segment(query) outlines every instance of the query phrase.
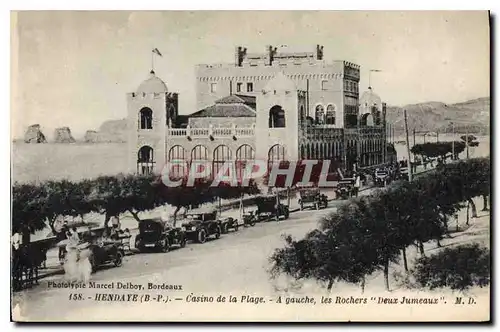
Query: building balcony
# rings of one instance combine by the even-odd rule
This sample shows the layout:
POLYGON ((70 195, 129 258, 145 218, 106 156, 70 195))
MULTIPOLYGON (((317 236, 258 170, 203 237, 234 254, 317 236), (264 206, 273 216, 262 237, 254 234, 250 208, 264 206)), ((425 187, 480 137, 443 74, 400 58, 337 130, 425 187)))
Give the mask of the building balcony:
POLYGON ((237 126, 229 127, 215 127, 210 126, 207 128, 192 128, 188 126, 187 128, 167 128, 167 136, 174 137, 201 138, 246 138, 255 136, 255 127, 235 127, 237 126))

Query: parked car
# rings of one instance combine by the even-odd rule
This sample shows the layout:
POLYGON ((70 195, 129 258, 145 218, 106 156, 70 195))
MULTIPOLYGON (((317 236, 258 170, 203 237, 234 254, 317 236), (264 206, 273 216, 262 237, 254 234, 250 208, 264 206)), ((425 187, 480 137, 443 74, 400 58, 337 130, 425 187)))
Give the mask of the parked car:
POLYGON ((89 247, 91 253, 89 257, 89 260, 92 267, 92 272, 94 272, 100 267, 108 264, 112 264, 116 267, 120 267, 122 265, 125 254, 122 246, 120 242, 112 240, 103 240, 105 241, 100 241, 96 244, 91 244, 89 247))
POLYGON ((328 204, 328 199, 326 195, 322 194, 318 188, 305 188, 299 190, 300 198, 299 200, 300 210, 303 210, 306 205, 310 204, 317 210, 321 208, 327 208, 328 204))
POLYGON ((243 219, 244 225, 245 227, 252 226, 252 227, 255 226, 256 222, 258 221, 258 217, 255 211, 250 211, 243 214, 243 219))
POLYGON ((217 220, 217 213, 216 209, 208 208, 197 208, 186 213, 186 220, 182 224, 183 230, 185 231, 187 240, 189 240, 200 243, 205 243, 208 237, 212 236, 218 239, 222 232, 222 225, 221 221, 217 220))
POLYGON ((399 169, 398 175, 397 179, 401 180, 405 180, 408 181, 409 179, 409 173, 408 167, 403 167, 399 169))
POLYGON ((339 181, 335 189, 336 199, 340 199, 344 200, 349 198, 353 196, 354 190, 354 179, 344 179, 339 181))
POLYGON ((144 251, 147 249, 159 250, 163 252, 168 252, 172 246, 184 247, 186 244, 186 234, 180 226, 175 228, 170 226, 165 222, 159 218, 149 219, 141 220, 139 224, 139 234, 136 236, 135 243, 136 248, 140 251, 144 251))
POLYGON ((221 228, 222 234, 224 234, 228 233, 230 229, 234 230, 235 232, 238 231, 239 224, 238 223, 238 219, 236 219, 232 217, 225 217, 219 219, 221 223, 221 228))
POLYGON ((264 195, 256 198, 257 210, 257 218, 260 220, 268 218, 274 218, 278 221, 282 216, 285 220, 289 218, 289 207, 279 202, 278 201, 275 195, 264 195))
POLYGON ((384 168, 380 168, 376 170, 375 169, 374 178, 375 186, 380 187, 385 187, 389 182, 390 184, 390 174, 388 169, 384 168))

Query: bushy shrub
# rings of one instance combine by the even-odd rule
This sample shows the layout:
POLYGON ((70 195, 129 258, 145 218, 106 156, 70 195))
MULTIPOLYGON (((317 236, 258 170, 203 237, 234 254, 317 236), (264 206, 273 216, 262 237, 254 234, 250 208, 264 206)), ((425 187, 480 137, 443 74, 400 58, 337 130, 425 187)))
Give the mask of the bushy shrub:
POLYGON ((431 289, 448 287, 454 290, 464 290, 472 286, 477 286, 484 287, 490 283, 490 254, 489 250, 476 244, 469 244, 460 246, 453 248, 446 248, 434 256, 418 258, 414 273, 417 283, 423 287, 428 287, 431 289))

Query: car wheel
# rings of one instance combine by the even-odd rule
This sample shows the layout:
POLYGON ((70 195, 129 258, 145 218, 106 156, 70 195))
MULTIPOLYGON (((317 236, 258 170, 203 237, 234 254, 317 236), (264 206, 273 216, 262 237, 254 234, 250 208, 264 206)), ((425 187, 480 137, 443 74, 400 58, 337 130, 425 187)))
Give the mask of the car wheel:
POLYGON ((250 226, 253 226, 251 227, 255 226, 256 222, 254 218, 250 223, 250 226))
POLYGON ((183 248, 187 245, 186 244, 187 240, 185 236, 183 236, 180 242, 180 247, 183 248))
POLYGON ((219 226, 218 225, 216 230, 215 237, 217 239, 219 239, 221 235, 221 227, 219 226))
POLYGON ((165 239, 161 241, 160 248, 161 252, 165 253, 168 252, 170 247, 169 242, 167 238, 165 238, 165 239))
POLYGON ((123 261, 123 255, 121 251, 118 251, 116 255, 116 257, 114 261, 113 262, 115 266, 116 267, 120 267, 122 265, 123 261))
POLYGON ((203 244, 204 243, 206 242, 206 231, 204 229, 200 229, 198 232, 198 236, 197 238, 198 242, 203 244))

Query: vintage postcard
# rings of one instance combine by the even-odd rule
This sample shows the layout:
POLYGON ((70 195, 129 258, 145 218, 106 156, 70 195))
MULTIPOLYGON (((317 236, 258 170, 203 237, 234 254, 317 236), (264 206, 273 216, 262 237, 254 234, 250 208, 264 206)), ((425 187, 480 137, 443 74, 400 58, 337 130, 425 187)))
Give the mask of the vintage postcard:
POLYGON ((92 11, 20 11, 11 13, 12 91, 11 129, 12 135, 11 315, 14 322, 411 322, 436 321, 486 322, 490 320, 490 177, 490 14, 486 11, 92 11))

